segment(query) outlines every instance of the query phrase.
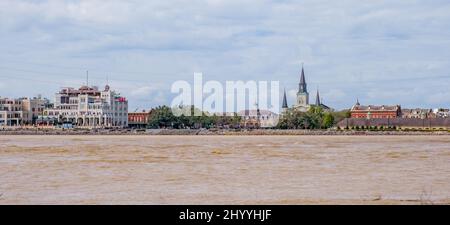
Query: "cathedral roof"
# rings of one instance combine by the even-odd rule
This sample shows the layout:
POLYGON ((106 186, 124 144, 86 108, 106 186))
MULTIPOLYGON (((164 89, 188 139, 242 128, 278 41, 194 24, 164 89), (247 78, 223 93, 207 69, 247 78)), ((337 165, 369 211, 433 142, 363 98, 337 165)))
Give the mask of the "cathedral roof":
POLYGON ((302 64, 302 69, 301 74, 299 86, 299 93, 307 93, 307 86, 305 78, 304 68, 302 64))
POLYGON ((287 100, 286 96, 286 92, 284 89, 284 94, 283 99, 282 108, 288 108, 287 100))
POLYGON ((306 84, 304 70, 303 66, 302 65, 302 70, 300 80, 300 84, 306 84))
POLYGON ((319 90, 317 90, 316 98, 315 105, 320 106, 321 104, 319 92, 319 90))

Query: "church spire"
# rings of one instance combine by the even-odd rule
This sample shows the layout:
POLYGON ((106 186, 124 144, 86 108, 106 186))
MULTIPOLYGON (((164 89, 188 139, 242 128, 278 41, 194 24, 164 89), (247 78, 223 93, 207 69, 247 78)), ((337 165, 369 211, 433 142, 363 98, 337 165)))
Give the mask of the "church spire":
POLYGON ((307 85, 305 80, 304 67, 302 62, 302 68, 300 80, 299 87, 299 93, 307 93, 307 85))
POLYGON ((287 109, 288 107, 286 95, 286 91, 284 88, 284 94, 283 98, 282 109, 287 109))
POLYGON ((320 106, 321 104, 319 91, 317 88, 316 100, 315 104, 317 105, 315 106, 320 106))

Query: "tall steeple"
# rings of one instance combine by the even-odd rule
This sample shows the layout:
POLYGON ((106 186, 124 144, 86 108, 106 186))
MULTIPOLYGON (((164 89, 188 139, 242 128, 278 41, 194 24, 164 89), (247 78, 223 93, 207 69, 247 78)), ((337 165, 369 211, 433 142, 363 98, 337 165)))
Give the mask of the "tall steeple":
POLYGON ((299 86, 299 90, 297 93, 297 100, 295 105, 298 109, 298 107, 302 108, 302 110, 306 111, 309 106, 309 94, 307 90, 307 86, 305 76, 303 62, 302 64, 302 68, 299 86))
POLYGON ((317 89, 316 99, 315 104, 316 106, 320 106, 321 104, 319 90, 317 89))
POLYGON ((282 109, 287 109, 288 107, 286 95, 286 90, 284 90, 284 94, 283 98, 282 109))
POLYGON ((305 80, 304 67, 302 62, 302 68, 300 80, 299 87, 299 93, 307 93, 307 85, 305 80))

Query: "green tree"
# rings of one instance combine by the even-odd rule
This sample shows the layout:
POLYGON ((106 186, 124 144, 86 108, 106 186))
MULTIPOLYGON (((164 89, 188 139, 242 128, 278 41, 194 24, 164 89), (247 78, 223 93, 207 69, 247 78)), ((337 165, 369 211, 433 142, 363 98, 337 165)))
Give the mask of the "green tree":
POLYGON ((324 129, 331 128, 334 124, 334 118, 332 114, 330 113, 326 113, 323 118, 322 123, 322 128, 326 128, 324 129))
POLYGON ((331 114, 334 118, 334 122, 337 123, 347 118, 350 118, 351 116, 350 110, 341 110, 343 111, 332 112, 331 114))
POLYGON ((241 123, 242 119, 235 111, 231 120, 231 125, 235 128, 240 128, 241 123))
POLYGON ((167 106, 160 106, 152 110, 152 113, 149 122, 148 126, 152 128, 171 128, 175 125, 178 126, 178 121, 176 121, 176 117, 173 114, 171 109, 167 106))
POLYGON ((307 115, 303 112, 302 112, 294 110, 290 110, 282 115, 278 123, 277 128, 280 129, 305 129, 308 125, 307 119, 305 116, 307 115))
POLYGON ((324 129, 329 128, 333 126, 335 121, 333 114, 328 112, 324 112, 323 108, 315 106, 312 106, 307 113, 294 110, 290 110, 282 115, 278 124, 276 128, 283 129, 324 129))
POLYGON ((153 128, 169 128, 180 129, 195 128, 193 129, 206 128, 208 129, 213 128, 222 127, 227 124, 234 127, 239 127, 241 119, 236 113, 233 117, 229 117, 224 115, 219 115, 215 114, 211 115, 207 112, 203 112, 193 106, 182 106, 174 108, 171 108, 167 106, 160 106, 151 110, 151 114, 149 120, 148 127, 153 128))
POLYGON ((322 127, 322 121, 324 114, 322 107, 312 106, 306 114, 305 117, 307 124, 307 129, 321 129, 322 127))

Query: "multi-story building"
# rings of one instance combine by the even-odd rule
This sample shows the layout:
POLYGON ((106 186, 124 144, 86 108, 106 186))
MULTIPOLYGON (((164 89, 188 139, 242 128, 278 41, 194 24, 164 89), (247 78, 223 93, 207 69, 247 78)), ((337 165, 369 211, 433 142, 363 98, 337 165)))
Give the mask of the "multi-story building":
POLYGON ((335 125, 341 129, 397 129, 432 130, 450 130, 450 118, 424 118, 426 119, 418 118, 399 118, 375 118, 371 119, 361 118, 346 118, 339 122, 335 125))
POLYGON ((439 108, 441 109, 434 109, 433 112, 437 119, 438 118, 449 118, 450 116, 450 109, 445 109, 439 108))
POLYGON ((23 100, 19 99, 0 98, 0 126, 19 126, 23 125, 24 121, 24 113, 23 108, 22 101, 23 100))
POLYGON ((24 122, 27 124, 37 124, 38 122, 38 118, 42 116, 43 116, 44 110, 52 106, 49 100, 50 99, 42 98, 41 94, 38 97, 28 98, 23 98, 21 99, 23 107, 24 115, 24 122))
POLYGON ((401 112, 402 112, 401 117, 410 119, 413 118, 419 119, 434 118, 436 117, 432 110, 430 109, 423 109, 417 108, 415 109, 402 109, 401 112))
POLYGON ((396 118, 401 117, 401 113, 402 113, 400 105, 391 106, 381 105, 383 106, 378 106, 372 105, 364 106, 359 103, 359 101, 357 101, 357 103, 352 107, 350 111, 351 115, 351 118, 364 118, 368 119, 383 118, 396 118))
POLYGON ((114 91, 113 92, 107 84, 102 92, 96 87, 83 86, 78 89, 70 88, 64 88, 55 94, 54 106, 50 109, 46 109, 44 112, 44 116, 46 120, 56 120, 61 123, 69 123, 79 127, 92 128, 118 127, 122 128, 128 126, 128 103, 127 99, 114 91))
POLYGON ((50 100, 40 97, 29 98, 25 97, 14 99, 4 98, 0 99, 0 125, 7 126, 15 126, 32 125, 36 124, 39 116, 43 115, 44 109, 50 105, 50 100))
POLYGON ((128 126, 132 128, 144 128, 148 125, 151 113, 151 111, 145 111, 145 110, 141 112, 129 112, 128 115, 128 126))
POLYGON ((258 110, 246 110, 240 111, 240 112, 236 114, 241 117, 241 127, 248 128, 269 128, 277 126, 279 119, 279 115, 270 111, 266 110, 262 110, 256 109, 258 110))

